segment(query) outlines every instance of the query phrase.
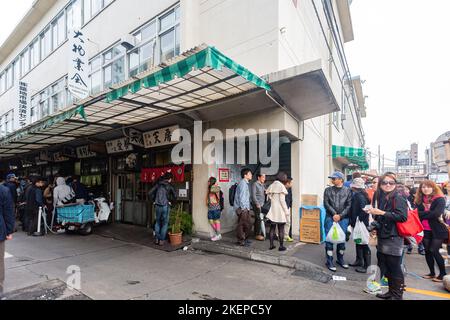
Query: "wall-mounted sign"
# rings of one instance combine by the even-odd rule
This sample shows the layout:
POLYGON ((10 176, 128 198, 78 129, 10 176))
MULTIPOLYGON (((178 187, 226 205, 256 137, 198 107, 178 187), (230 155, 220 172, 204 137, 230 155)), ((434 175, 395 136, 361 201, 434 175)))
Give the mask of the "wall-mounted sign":
POLYGON ((89 84, 88 72, 89 66, 86 42, 87 40, 83 32, 78 29, 69 31, 69 59, 68 88, 72 95, 82 100, 89 96, 89 89, 88 82, 89 84))
POLYGON ((105 143, 94 143, 89 145, 89 151, 98 154, 106 154, 107 152, 105 143))
POLYGON ((129 151, 133 151, 134 149, 133 145, 130 143, 130 139, 128 138, 120 138, 122 139, 118 139, 106 142, 106 146, 108 154, 120 153, 129 151))
POLYGON ((144 133, 143 137, 144 141, 145 148, 153 148, 177 143, 180 141, 173 138, 173 134, 175 130, 179 129, 178 125, 169 127, 159 129, 144 133))
POLYGON ((18 83, 18 98, 17 119, 14 120, 17 121, 16 126, 17 129, 25 127, 28 123, 28 113, 30 102, 29 104, 28 88, 28 84, 24 82, 20 81, 18 83))
POLYGON ((96 157, 98 155, 94 152, 92 152, 89 150, 89 146, 83 146, 76 148, 76 150, 77 158, 81 159, 88 158, 96 157))
POLYGON ((130 143, 133 145, 140 147, 144 147, 144 142, 142 132, 130 128, 128 131, 128 136, 130 139, 130 143))
POLYGON ((219 182, 223 183, 227 183, 230 182, 230 169, 226 168, 220 168, 219 171, 219 182))

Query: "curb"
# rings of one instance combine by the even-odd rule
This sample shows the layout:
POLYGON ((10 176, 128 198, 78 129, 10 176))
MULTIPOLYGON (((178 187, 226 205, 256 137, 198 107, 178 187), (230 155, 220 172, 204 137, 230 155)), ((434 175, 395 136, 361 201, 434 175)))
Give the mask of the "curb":
POLYGON ((227 255, 247 260, 284 267, 304 272, 326 274, 325 270, 314 264, 291 256, 279 256, 259 250, 220 243, 213 243, 206 241, 199 240, 191 243, 193 249, 203 251, 227 255))

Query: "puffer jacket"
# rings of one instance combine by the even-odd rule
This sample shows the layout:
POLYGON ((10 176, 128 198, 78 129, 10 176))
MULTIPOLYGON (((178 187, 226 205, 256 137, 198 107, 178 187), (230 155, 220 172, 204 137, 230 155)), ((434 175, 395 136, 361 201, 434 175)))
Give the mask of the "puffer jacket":
POLYGON ((350 220, 350 224, 353 228, 357 225, 356 224, 358 217, 361 222, 363 222, 368 228, 369 224, 369 214, 364 211, 365 206, 369 204, 370 203, 368 199, 366 197, 361 191, 356 191, 358 192, 354 192, 352 201, 351 210, 349 216, 350 220))
POLYGON ((342 219, 347 219, 351 209, 352 199, 352 191, 346 187, 338 188, 334 186, 326 189, 324 195, 324 205, 326 209, 327 216, 332 217, 338 213, 342 219))
POLYGON ((0 241, 5 241, 7 236, 12 234, 14 230, 15 220, 13 209, 13 202, 12 197, 8 188, 4 186, 0 185, 0 241))

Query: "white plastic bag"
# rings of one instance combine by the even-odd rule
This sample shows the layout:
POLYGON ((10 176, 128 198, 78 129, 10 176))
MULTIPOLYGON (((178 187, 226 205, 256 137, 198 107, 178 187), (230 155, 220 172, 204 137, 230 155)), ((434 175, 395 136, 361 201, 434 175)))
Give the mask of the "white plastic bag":
POLYGON ((332 227, 328 233, 326 240, 326 242, 332 243, 335 244, 345 243, 346 241, 346 235, 344 231, 343 231, 341 227, 338 223, 334 222, 332 227))
POLYGON ((360 221, 358 216, 355 226, 352 237, 355 243, 359 245, 368 245, 369 243, 370 235, 364 223, 360 221))

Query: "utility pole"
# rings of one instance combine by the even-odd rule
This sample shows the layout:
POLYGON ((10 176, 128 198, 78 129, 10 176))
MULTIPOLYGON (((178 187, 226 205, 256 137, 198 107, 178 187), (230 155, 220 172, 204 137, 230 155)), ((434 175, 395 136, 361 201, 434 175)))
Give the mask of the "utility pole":
POLYGON ((450 181, 450 138, 449 140, 444 142, 445 146, 446 158, 447 167, 449 179, 450 181))
POLYGON ((381 174, 381 170, 382 172, 381 167, 381 147, 379 144, 378 149, 378 174, 381 174))

